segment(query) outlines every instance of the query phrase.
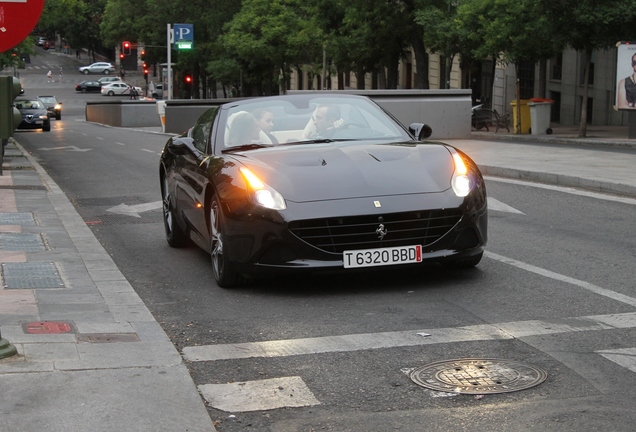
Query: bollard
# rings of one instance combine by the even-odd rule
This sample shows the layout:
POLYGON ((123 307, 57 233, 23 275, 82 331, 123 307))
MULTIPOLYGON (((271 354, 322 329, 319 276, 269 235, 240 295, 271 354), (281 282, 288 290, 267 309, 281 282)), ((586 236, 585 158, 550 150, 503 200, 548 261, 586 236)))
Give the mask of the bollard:
POLYGON ((10 344, 8 340, 2 338, 1 334, 1 330, 0 332, 0 359, 6 358, 14 355, 17 353, 17 349, 14 345, 10 344))

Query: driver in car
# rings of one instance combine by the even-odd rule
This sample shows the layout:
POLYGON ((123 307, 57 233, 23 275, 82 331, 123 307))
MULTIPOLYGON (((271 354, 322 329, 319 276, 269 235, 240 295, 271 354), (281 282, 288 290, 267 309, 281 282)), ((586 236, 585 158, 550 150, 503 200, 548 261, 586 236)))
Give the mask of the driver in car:
POLYGON ((303 139, 315 139, 328 138, 332 137, 335 132, 344 125, 344 121, 341 117, 341 111, 339 106, 335 105, 318 105, 312 116, 312 118, 305 128, 303 134, 303 139))

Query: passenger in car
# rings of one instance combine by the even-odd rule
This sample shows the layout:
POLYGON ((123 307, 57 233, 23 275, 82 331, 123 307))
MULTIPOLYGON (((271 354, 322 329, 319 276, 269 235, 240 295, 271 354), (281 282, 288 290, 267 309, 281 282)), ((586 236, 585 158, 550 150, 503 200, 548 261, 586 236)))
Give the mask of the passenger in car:
POLYGON ((259 108, 255 110, 254 109, 253 114, 257 122, 260 129, 259 138, 260 142, 266 144, 280 144, 276 137, 271 134, 274 126, 273 119, 273 112, 265 108, 259 108))
POLYGON ((311 119, 308 123, 303 132, 303 139, 313 139, 330 138, 337 130, 343 126, 344 121, 341 117, 341 111, 339 106, 335 105, 318 105, 312 115, 311 119))
POLYGON ((235 146, 259 142, 260 134, 261 130, 255 118, 251 113, 245 112, 240 112, 232 118, 226 146, 235 146))

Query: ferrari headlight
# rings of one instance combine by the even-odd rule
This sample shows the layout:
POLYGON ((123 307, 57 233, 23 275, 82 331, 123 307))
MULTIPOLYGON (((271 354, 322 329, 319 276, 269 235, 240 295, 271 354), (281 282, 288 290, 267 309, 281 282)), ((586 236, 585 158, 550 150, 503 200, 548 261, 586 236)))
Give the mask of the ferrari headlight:
POLYGON ((467 196, 470 192, 472 188, 470 179, 468 175, 468 170, 464 162, 461 157, 458 153, 453 153, 453 158, 455 169, 453 176, 451 180, 451 185, 455 193, 459 197, 463 197, 467 196))
POLYGON ((61 110, 61 108, 62 108, 60 104, 56 104, 54 107, 55 110, 61 110))
POLYGON ((251 171, 245 167, 241 167, 240 171, 249 186, 250 192, 249 190, 250 199, 256 204, 263 207, 275 210, 282 210, 286 209, 285 201, 281 194, 274 189, 263 182, 251 171))

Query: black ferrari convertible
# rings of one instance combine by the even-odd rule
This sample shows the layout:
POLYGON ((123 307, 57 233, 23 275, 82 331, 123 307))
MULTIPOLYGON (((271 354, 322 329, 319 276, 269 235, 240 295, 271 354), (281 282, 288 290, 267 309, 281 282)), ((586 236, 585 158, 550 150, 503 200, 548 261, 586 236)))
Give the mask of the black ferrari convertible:
POLYGON ((266 97, 236 101, 208 109, 187 132, 168 141, 162 153, 159 171, 166 237, 169 246, 178 247, 193 242, 211 254, 214 276, 219 287, 232 287, 243 283, 252 275, 266 271, 339 270, 346 272, 383 266, 417 266, 424 262, 436 262, 455 268, 473 267, 480 262, 487 239, 487 204, 484 180, 476 165, 466 154, 447 144, 425 140, 432 132, 424 123, 415 123, 406 128, 369 98, 338 93, 311 93, 302 95, 266 97))

